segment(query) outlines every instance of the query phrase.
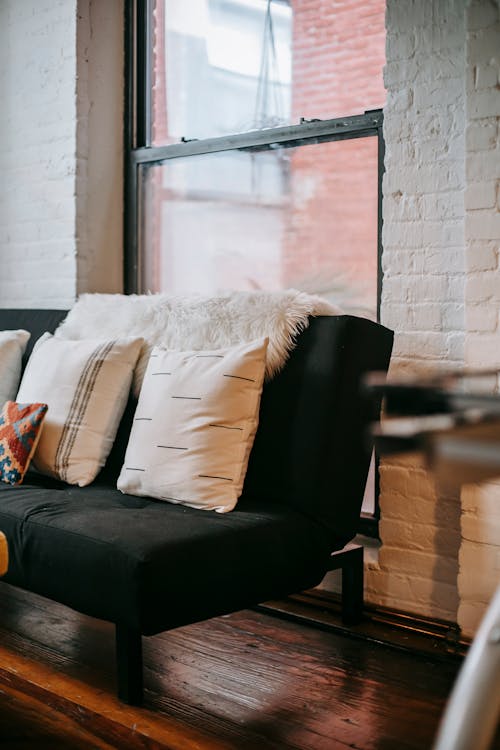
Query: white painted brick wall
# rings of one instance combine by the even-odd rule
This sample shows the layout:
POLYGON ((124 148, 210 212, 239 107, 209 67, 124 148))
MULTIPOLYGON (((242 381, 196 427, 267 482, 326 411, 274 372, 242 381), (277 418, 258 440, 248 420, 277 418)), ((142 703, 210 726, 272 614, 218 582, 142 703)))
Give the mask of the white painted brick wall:
POLYGON ((366 594, 369 601, 401 610, 455 621, 458 604, 457 582, 458 556, 460 541, 460 505, 457 498, 450 497, 438 498, 432 478, 418 458, 413 456, 404 460, 385 461, 381 469, 381 512, 380 531, 382 542, 378 564, 368 566, 366 594))
POLYGON ((0 279, 0 306, 68 308, 79 293, 86 291, 122 292, 123 68, 123 0, 1 0, 0 5, 0 208, 0 258, 3 264, 0 279))
MULTIPOLYGON (((382 305, 383 321, 396 330, 393 373, 423 371, 445 365, 500 367, 500 5, 490 0, 388 0, 386 17, 388 38, 385 79, 388 95, 385 117, 386 173, 384 181, 384 283, 382 305)), ((438 498, 428 474, 415 458, 404 461, 385 461, 381 474, 381 549, 378 562, 368 566, 367 595, 375 603, 458 621, 465 634, 472 635, 500 578, 500 482, 466 487, 460 497, 438 498)), ((484 387, 495 389, 498 382, 493 378, 484 387)))
MULTIPOLYGON (((406 371, 417 372, 441 366, 460 365, 464 360, 465 318, 464 296, 465 270, 464 236, 465 144, 465 0, 387 0, 387 62, 384 73, 387 95, 384 128, 386 143, 386 173, 384 179, 384 202, 382 322, 396 330, 392 374, 406 371)), ((381 548, 378 563, 368 567, 366 595, 373 603, 456 621, 458 605, 457 579, 460 539, 460 506, 456 498, 438 499, 431 478, 416 458, 405 461, 384 461, 381 472, 381 548)))
MULTIPOLYGON (((467 13, 467 51, 466 104, 467 119, 466 142, 466 165, 467 187, 465 198, 466 214, 465 218, 467 279, 465 294, 467 303, 465 354, 466 364, 475 367, 500 367, 500 271, 499 262, 500 240, 500 206, 498 201, 500 180, 500 10, 497 3, 472 0, 467 13)), ((459 558, 460 568, 458 583, 460 598, 458 621, 465 634, 472 635, 478 626, 487 604, 500 580, 500 483, 493 482, 464 488, 462 495, 462 541, 459 558)))
POLYGON ((76 0, 2 0, 0 7, 0 130, 0 257, 2 264, 0 279, 0 306, 66 307, 74 301, 76 290, 75 205, 75 158, 76 138, 75 125, 76 111, 75 90, 76 58, 76 0))

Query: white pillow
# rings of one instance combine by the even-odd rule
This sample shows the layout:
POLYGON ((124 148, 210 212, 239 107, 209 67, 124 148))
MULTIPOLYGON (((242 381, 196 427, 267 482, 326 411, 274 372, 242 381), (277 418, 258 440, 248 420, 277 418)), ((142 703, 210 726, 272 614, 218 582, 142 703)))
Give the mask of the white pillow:
POLYGON ((85 486, 91 482, 104 464, 112 446, 128 397, 133 370, 144 340, 135 338, 106 341, 85 340, 77 341, 58 339, 47 333, 37 342, 26 367, 16 399, 22 403, 41 402, 49 405, 43 431, 32 462, 38 471, 74 484, 85 486))
POLYGON ((268 338, 219 350, 179 352, 154 348, 146 371, 123 465, 117 485, 122 492, 134 495, 147 496, 200 509, 210 509, 226 513, 234 508, 241 493, 250 453, 258 423, 259 408, 264 376, 268 338))
POLYGON ((16 330, 0 331, 0 410, 6 401, 10 400, 14 400, 19 383, 21 372, 22 357, 31 334, 25 330, 20 329, 16 330))

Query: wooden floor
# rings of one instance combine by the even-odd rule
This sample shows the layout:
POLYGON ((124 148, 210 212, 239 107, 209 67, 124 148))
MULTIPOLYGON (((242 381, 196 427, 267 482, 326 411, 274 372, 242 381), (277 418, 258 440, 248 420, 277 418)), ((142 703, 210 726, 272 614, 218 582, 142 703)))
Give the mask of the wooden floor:
POLYGON ((78 615, 67 608, 0 584, 0 748, 8 750, 81 748, 163 750, 257 750, 278 749, 329 750, 340 747, 362 750, 430 750, 443 705, 458 668, 458 662, 427 658, 282 620, 262 612, 248 611, 144 639, 146 706, 140 709, 123 706, 114 697, 114 635, 112 625, 78 615))

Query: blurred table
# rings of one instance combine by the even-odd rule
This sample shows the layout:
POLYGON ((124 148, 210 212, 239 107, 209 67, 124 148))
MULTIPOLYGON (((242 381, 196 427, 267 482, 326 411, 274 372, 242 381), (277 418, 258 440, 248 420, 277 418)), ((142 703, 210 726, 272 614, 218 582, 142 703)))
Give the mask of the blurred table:
MULTIPOLYGON (((386 383, 384 378, 374 374, 367 381, 367 391, 384 397, 386 418, 373 427, 376 448, 382 454, 398 454, 418 451, 424 455, 427 465, 435 477, 438 490, 455 490, 465 483, 480 482, 500 476, 500 396, 469 389, 466 381, 499 376, 498 371, 467 372, 455 371, 422 378, 407 379, 386 383)), ((461 668, 443 716, 433 750, 488 750, 496 731, 500 714, 500 585, 490 603, 461 668)))

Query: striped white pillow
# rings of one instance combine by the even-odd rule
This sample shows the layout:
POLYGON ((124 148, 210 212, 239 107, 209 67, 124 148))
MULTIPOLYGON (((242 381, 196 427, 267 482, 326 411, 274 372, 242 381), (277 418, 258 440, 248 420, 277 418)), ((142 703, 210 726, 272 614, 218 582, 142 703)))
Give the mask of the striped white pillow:
POLYGON ((234 508, 241 493, 250 453, 257 428, 268 341, 266 338, 225 349, 182 352, 153 349, 144 378, 124 462, 117 486, 124 493, 151 497, 196 508, 227 512, 234 508))
POLYGON ((133 338, 110 341, 85 340, 77 341, 59 339, 47 333, 37 342, 26 367, 16 399, 20 403, 41 402, 49 405, 41 438, 33 459, 34 466, 39 471, 72 484, 84 486, 93 481, 109 454, 127 401, 134 368, 144 339, 133 338))

